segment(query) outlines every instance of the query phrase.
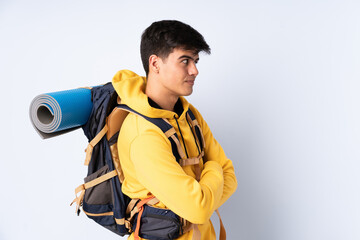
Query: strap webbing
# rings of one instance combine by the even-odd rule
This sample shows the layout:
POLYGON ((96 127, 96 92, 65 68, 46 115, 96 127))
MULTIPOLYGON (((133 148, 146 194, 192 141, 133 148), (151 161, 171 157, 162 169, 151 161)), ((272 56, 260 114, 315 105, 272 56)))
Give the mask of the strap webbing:
MULTIPOLYGON (((140 210, 137 204, 134 208, 134 206, 137 202, 140 199, 132 199, 129 204, 127 208, 127 210, 126 214, 130 214, 130 218, 129 216, 128 220, 131 221, 135 214, 139 212, 140 210)), ((160 202, 157 198, 153 197, 150 197, 152 198, 146 202, 146 205, 152 206, 160 202)))
POLYGON ((149 200, 146 204, 150 206, 152 206, 160 202, 157 198, 153 197, 153 198, 149 200))
POLYGON ((180 165, 182 166, 193 165, 198 164, 200 163, 200 159, 204 156, 204 151, 203 151, 196 157, 185 159, 181 159, 180 161, 180 165))
POLYGON ((94 146, 103 138, 108 130, 108 128, 106 124, 105 125, 101 131, 91 140, 87 147, 85 151, 86 152, 86 156, 84 165, 88 165, 91 159, 92 154, 94 146))
POLYGON ((125 218, 121 218, 121 219, 114 218, 116 223, 119 225, 124 225, 125 223, 125 218))
POLYGON ((138 199, 131 199, 131 200, 128 205, 126 211, 126 213, 127 215, 131 213, 131 212, 134 208, 138 200, 139 202, 139 199, 138 199))
POLYGON ((112 216, 113 214, 113 212, 98 213, 96 214, 94 213, 90 213, 83 210, 84 213, 89 216, 96 216, 94 217, 101 216, 112 216))
MULTIPOLYGON (((193 229, 193 240, 198 239, 200 240, 201 236, 201 234, 198 228, 198 225, 192 223, 184 219, 182 219, 182 224, 184 234, 192 229, 193 229)), ((221 217, 218 209, 215 210, 218 216, 220 224, 220 227, 219 240, 226 240, 226 231, 221 217)))
POLYGON ((139 213, 137 219, 137 223, 134 235, 134 239, 137 240, 139 240, 139 234, 141 219, 142 214, 144 209, 143 206, 145 204, 154 198, 156 197, 153 196, 148 198, 147 198, 139 202, 136 206, 139 210, 139 213))
POLYGON ((205 142, 204 137, 199 124, 194 115, 189 108, 189 111, 187 113, 187 118, 191 126, 196 138, 197 142, 199 142, 200 146, 201 149, 203 150, 205 146, 205 142))
POLYGON ((117 174, 116 170, 114 170, 112 171, 107 173, 103 175, 102 176, 95 179, 84 184, 84 188, 87 189, 88 189, 97 185, 113 177, 117 176, 117 174))
POLYGON ((82 203, 85 193, 85 189, 88 189, 97 185, 113 177, 117 176, 117 174, 116 170, 112 170, 114 171, 109 172, 106 174, 102 175, 102 176, 79 186, 75 189, 75 198, 70 205, 71 206, 75 201, 76 203, 76 208, 75 212, 79 214, 79 209, 82 203), (78 197, 78 193, 80 192, 80 194, 78 197))
POLYGON ((193 240, 201 240, 201 233, 199 229, 197 224, 193 224, 193 240))
POLYGON ((170 138, 171 136, 176 134, 176 132, 174 128, 172 128, 170 129, 164 133, 167 138, 170 138))
POLYGON ((171 140, 174 141, 177 147, 177 150, 179 154, 181 159, 186 159, 186 156, 183 150, 182 149, 179 139, 175 136, 177 135, 171 135, 169 139, 171 142, 171 140))
POLYGON ((216 212, 218 216, 220 223, 220 231, 219 240, 226 240, 226 231, 222 221, 222 218, 221 217, 218 209, 216 209, 216 212))

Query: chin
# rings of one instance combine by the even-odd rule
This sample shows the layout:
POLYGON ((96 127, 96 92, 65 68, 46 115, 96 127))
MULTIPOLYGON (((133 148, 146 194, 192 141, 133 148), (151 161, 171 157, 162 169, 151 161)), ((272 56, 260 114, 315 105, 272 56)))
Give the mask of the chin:
POLYGON ((188 92, 182 96, 187 96, 191 95, 193 91, 189 91, 191 92, 188 92))

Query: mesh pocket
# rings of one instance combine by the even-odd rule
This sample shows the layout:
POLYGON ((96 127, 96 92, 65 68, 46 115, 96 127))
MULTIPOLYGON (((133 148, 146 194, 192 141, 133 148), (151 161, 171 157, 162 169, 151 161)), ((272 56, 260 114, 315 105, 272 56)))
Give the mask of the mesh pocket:
MULTIPOLYGON (((88 204, 113 204, 112 193, 112 189, 110 179, 108 180, 103 182, 91 188, 85 190, 85 192, 84 201, 88 204)), ((109 172, 109 168, 106 164, 105 166, 99 169, 99 170, 88 176, 84 179, 85 183, 93 180, 104 175, 109 172)))
MULTIPOLYGON (((111 182, 111 178, 105 181, 85 190, 85 194, 83 203, 83 210, 85 214, 96 222, 103 226, 110 228, 116 228, 116 226, 113 215, 113 200, 111 182)), ((85 183, 91 181, 100 177, 108 173, 109 169, 107 165, 104 166, 97 171, 90 175, 85 178, 85 183)))

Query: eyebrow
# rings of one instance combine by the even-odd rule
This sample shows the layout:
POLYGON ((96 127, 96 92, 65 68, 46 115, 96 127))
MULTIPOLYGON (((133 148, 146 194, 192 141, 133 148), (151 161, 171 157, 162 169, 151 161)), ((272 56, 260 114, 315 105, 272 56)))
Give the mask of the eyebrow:
POLYGON ((192 57, 188 55, 183 55, 178 58, 179 59, 184 59, 182 58, 192 59, 194 61, 199 61, 200 58, 199 57, 195 58, 192 57))

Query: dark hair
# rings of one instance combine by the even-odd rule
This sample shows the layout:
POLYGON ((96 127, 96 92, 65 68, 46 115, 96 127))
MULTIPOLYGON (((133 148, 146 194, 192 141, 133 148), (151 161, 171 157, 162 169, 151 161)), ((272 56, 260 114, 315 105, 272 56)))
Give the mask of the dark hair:
POLYGON ((142 63, 147 76, 149 72, 149 57, 153 54, 157 55, 163 59, 166 59, 171 52, 172 52, 174 48, 178 47, 182 48, 186 50, 193 50, 198 53, 203 51, 209 54, 211 53, 211 50, 204 38, 201 34, 189 25, 175 20, 164 20, 162 21, 154 22, 142 33, 140 48, 142 63))

